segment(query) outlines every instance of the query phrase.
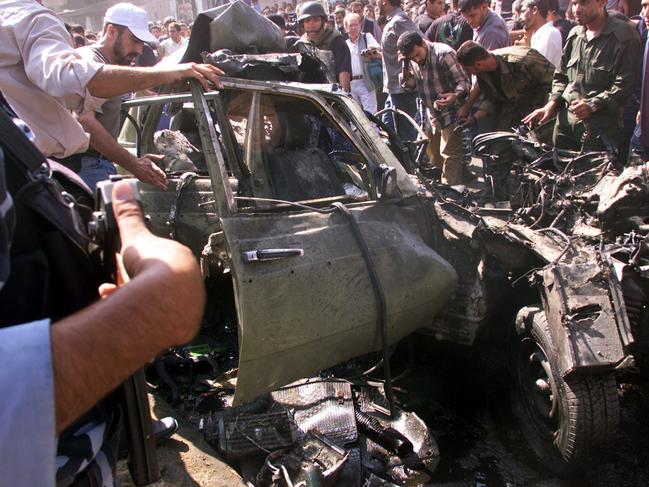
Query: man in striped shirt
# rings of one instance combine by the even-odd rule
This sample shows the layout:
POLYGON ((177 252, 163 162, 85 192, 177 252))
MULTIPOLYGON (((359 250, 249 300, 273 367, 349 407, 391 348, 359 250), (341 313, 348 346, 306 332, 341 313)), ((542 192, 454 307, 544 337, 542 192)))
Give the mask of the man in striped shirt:
MULTIPOLYGON (((432 165, 442 169, 442 182, 452 185, 462 184, 463 155, 462 132, 455 129, 458 120, 457 108, 469 93, 470 86, 468 78, 456 58, 455 51, 445 44, 428 42, 417 32, 408 32, 401 35, 397 44, 400 57, 410 61, 410 72, 416 83, 417 92, 429 111, 433 128, 433 134, 430 143, 432 147, 432 165)), ((409 79, 403 79, 404 85, 408 85, 409 79)))

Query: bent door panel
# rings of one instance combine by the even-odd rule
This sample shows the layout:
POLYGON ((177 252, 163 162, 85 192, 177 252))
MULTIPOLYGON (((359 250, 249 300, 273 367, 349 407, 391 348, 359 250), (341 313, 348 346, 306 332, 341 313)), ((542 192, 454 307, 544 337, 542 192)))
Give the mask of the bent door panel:
MULTIPOLYGON (((346 218, 338 212, 324 213, 306 211, 228 216, 222 221, 232 265, 240 335, 240 362, 235 403, 249 400, 258 395, 358 355, 380 349, 376 300, 363 257, 346 218), (301 249, 304 254, 268 261, 245 261, 244 252, 268 249, 301 249)), ((421 240, 414 218, 415 208, 373 202, 350 209, 360 228, 380 277, 387 303, 389 342, 394 343, 416 329, 428 324, 453 292, 456 279, 454 269, 421 240)))

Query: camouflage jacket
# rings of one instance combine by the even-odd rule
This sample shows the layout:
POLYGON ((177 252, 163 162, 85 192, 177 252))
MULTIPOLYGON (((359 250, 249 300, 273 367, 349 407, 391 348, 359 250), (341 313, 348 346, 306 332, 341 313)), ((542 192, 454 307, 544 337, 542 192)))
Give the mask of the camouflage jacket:
POLYGON ((569 33, 560 63, 554 75, 551 99, 562 104, 571 102, 577 99, 590 99, 597 109, 596 115, 606 117, 617 116, 628 98, 638 86, 641 66, 640 39, 636 30, 621 20, 608 16, 606 23, 598 36, 588 41, 586 37, 586 29, 582 26, 575 26, 569 33))
POLYGON ((477 108, 498 116, 498 130, 507 130, 513 126, 519 125, 522 118, 533 110, 545 104, 551 87, 555 66, 536 50, 526 47, 517 46, 497 49, 490 52, 496 57, 498 64, 498 70, 491 72, 477 74, 478 82, 482 96, 477 108))

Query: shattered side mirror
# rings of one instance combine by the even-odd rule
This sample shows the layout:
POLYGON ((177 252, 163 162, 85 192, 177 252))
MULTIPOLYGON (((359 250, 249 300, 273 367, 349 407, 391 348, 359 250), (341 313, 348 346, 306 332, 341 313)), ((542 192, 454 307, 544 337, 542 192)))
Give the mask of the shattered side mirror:
POLYGON ((380 167, 380 176, 378 186, 378 195, 379 199, 392 199, 399 198, 401 194, 397 184, 397 173, 395 168, 382 163, 380 167))

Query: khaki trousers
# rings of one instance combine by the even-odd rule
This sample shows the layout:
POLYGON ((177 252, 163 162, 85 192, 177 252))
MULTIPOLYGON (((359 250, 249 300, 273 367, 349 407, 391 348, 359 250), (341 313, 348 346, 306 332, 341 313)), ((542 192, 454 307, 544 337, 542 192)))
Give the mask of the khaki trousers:
POLYGON ((433 122, 432 132, 429 136, 428 149, 428 153, 433 167, 438 167, 442 169, 442 182, 451 185, 456 185, 462 183, 464 153, 463 149, 462 130, 454 131, 454 124, 442 129, 433 122))

